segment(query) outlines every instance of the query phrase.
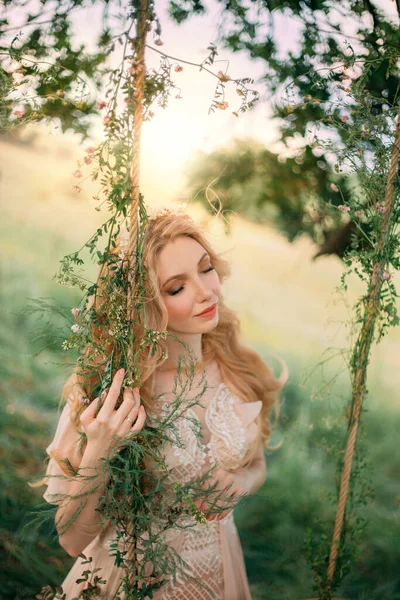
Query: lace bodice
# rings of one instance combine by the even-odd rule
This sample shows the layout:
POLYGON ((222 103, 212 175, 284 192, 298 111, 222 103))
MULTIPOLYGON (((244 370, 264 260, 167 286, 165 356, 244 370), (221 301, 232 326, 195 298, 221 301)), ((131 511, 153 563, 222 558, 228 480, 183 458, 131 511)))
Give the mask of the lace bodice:
MULTIPOLYGON (((225 383, 221 382, 217 387, 207 406, 203 411, 205 415, 198 415, 192 406, 187 409, 184 416, 175 419, 175 427, 170 433, 171 443, 165 445, 166 460, 170 470, 171 480, 185 483, 200 476, 203 471, 215 464, 227 470, 234 470, 239 467, 253 443, 258 431, 256 420, 262 406, 262 401, 245 402, 238 398, 225 383), (201 423, 204 418, 204 429, 208 430, 210 440, 205 444, 196 433, 196 428, 193 422, 201 423)), ((168 414, 170 402, 163 402, 162 411, 164 415, 168 414)))

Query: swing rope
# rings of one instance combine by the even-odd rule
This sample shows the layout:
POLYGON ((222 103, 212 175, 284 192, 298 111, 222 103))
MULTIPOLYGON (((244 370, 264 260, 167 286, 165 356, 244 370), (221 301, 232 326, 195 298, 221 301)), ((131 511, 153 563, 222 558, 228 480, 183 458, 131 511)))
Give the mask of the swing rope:
MULTIPOLYGON (((129 261, 128 278, 127 309, 128 322, 134 319, 135 300, 136 250, 140 223, 138 221, 139 217, 140 181, 140 147, 143 118, 144 85, 145 77, 145 45, 148 28, 147 20, 148 8, 148 0, 140 0, 140 4, 137 10, 136 37, 134 41, 135 55, 137 66, 133 78, 135 89, 135 99, 133 133, 133 152, 131 168, 131 183, 132 187, 131 198, 128 252, 129 261)), ((135 580, 136 542, 133 521, 134 515, 131 515, 131 520, 128 524, 128 531, 131 541, 128 551, 128 558, 131 569, 128 576, 129 586, 139 585, 135 580)), ((128 365, 132 365, 134 350, 132 344, 127 350, 128 365)))
POLYGON ((385 260, 383 251, 387 243, 390 230, 390 222, 393 208, 395 180, 399 163, 400 133, 400 110, 397 116, 396 133, 392 149, 390 166, 385 197, 385 211, 382 216, 381 226, 375 255, 382 258, 375 263, 370 280, 369 292, 366 305, 366 313, 367 317, 363 324, 353 355, 351 364, 355 365, 357 360, 358 366, 354 375, 352 399, 349 421, 349 432, 341 481, 338 505, 327 573, 329 584, 325 591, 328 592, 334 576, 337 560, 348 494, 351 471, 360 416, 365 392, 366 372, 369 354, 374 332, 376 318, 378 311, 379 298, 383 280, 382 273, 385 266, 385 260))

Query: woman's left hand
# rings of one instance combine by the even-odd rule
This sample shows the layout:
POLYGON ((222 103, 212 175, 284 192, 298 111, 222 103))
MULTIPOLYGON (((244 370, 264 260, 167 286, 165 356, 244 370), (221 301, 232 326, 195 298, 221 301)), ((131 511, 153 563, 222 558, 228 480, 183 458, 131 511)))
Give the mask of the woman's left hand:
POLYGON ((239 496, 244 493, 240 472, 233 473, 225 470, 217 466, 211 473, 209 479, 202 486, 206 488, 217 483, 217 487, 213 494, 210 494, 210 499, 206 498, 201 499, 201 498, 195 500, 196 507, 200 510, 207 513, 207 504, 213 505, 213 497, 219 492, 224 492, 219 501, 215 501, 215 505, 222 507, 229 503, 233 504, 230 508, 222 511, 217 514, 206 515, 207 521, 220 520, 228 514, 236 503, 235 499, 239 496))

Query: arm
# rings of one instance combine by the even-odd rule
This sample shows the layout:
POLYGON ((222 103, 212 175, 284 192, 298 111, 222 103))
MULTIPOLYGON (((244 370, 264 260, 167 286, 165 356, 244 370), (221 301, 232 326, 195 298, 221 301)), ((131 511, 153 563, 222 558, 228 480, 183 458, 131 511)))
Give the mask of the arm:
POLYGON ((264 445, 260 443, 254 456, 252 461, 249 465, 238 470, 234 474, 233 487, 238 490, 238 493, 242 493, 249 495, 256 493, 266 481, 267 470, 264 449, 264 445))
POLYGON ((144 427, 146 416, 144 407, 140 405, 140 397, 138 387, 133 391, 129 388, 124 388, 123 401, 118 409, 114 409, 119 396, 125 371, 122 369, 115 375, 109 391, 99 409, 99 404, 96 398, 80 416, 80 421, 87 438, 87 446, 80 462, 78 474, 64 479, 64 484, 53 486, 55 488, 63 488, 64 494, 46 494, 46 501, 61 505, 56 514, 56 526, 62 547, 72 556, 78 556, 84 549, 100 532, 102 518, 98 509, 100 500, 109 481, 103 473, 103 460, 121 439, 128 435, 135 434, 144 427))
POLYGON ((69 555, 78 556, 91 541, 97 536, 101 529, 101 513, 95 510, 109 481, 109 477, 103 477, 101 473, 101 457, 96 449, 88 445, 83 455, 79 470, 79 476, 73 479, 69 487, 68 494, 56 512, 55 522, 59 537, 59 542, 69 555))

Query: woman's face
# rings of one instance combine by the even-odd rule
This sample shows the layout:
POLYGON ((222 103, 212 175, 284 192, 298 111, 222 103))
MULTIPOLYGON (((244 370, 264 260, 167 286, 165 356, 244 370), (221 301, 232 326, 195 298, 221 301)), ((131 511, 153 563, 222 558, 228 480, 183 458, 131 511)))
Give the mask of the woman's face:
POLYGON ((157 272, 162 296, 168 311, 168 330, 183 333, 200 333, 209 331, 215 328, 218 323, 218 300, 221 288, 219 278, 205 249, 195 240, 186 236, 181 236, 165 246, 158 257, 157 272), (214 312, 202 317, 197 315, 214 304, 217 304, 214 312))

